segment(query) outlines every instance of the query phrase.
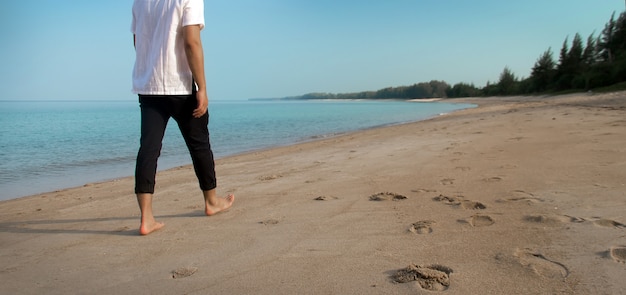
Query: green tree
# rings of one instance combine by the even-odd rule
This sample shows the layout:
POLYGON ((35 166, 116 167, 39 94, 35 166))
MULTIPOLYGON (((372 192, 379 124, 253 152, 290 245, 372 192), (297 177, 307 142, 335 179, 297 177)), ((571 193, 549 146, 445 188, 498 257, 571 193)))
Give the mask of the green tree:
POLYGON ((585 70, 584 57, 585 48, 583 46, 583 42, 581 36, 577 33, 574 38, 572 42, 572 46, 568 54, 567 64, 564 66, 564 70, 569 72, 569 75, 571 75, 571 81, 569 81, 569 88, 578 89, 585 89, 586 85, 584 71, 585 70))
POLYGON ((614 58, 615 43, 614 40, 616 33, 616 28, 615 13, 613 13, 610 20, 606 25, 598 39, 597 43, 598 43, 599 56, 601 57, 604 62, 612 63, 614 58))
POLYGON ((414 84, 406 88, 405 92, 406 98, 416 99, 417 98, 424 98, 429 96, 429 93, 420 84, 414 84))
POLYGON ((580 34, 576 33, 574 38, 572 42, 572 46, 569 51, 568 50, 567 57, 568 61, 572 67, 578 67, 582 61, 584 49, 583 46, 583 42, 581 37, 580 34))
POLYGON ((554 81, 556 64, 553 58, 553 53, 549 47, 537 60, 534 65, 531 72, 530 81, 530 92, 542 92, 548 90, 551 85, 554 81))
POLYGON ((581 83, 584 89, 588 90, 592 88, 595 79, 595 75, 593 67, 598 61, 596 40, 592 34, 588 36, 586 44, 581 57, 580 69, 581 73, 578 77, 579 82, 574 83, 581 83))
POLYGON ((574 37, 572 44, 572 47, 568 49, 568 38, 565 39, 563 46, 560 52, 559 63, 557 66, 556 75, 556 89, 561 90, 576 88, 580 88, 576 79, 581 73, 581 65, 583 50, 584 52, 582 39, 578 33, 574 37))
POLYGON ((615 33, 613 37, 613 47, 615 59, 615 63, 613 66, 613 77, 615 83, 622 82, 626 81, 626 12, 623 12, 620 16, 615 23, 615 33))
POLYGON ((429 82, 430 87, 432 88, 432 92, 431 97, 438 98, 445 98, 447 90, 450 86, 446 82, 442 81, 433 80, 429 82))
POLYGON ((559 56, 559 61, 556 68, 555 78, 554 85, 556 89, 560 90, 569 87, 569 83, 570 77, 568 77, 567 72, 565 68, 568 62, 568 54, 569 50, 568 41, 569 43, 567 36, 561 48, 559 56))
POLYGON ((593 35, 594 34, 592 34, 588 36, 586 45, 584 50, 582 54, 582 61, 585 66, 591 66, 597 62, 598 61, 597 48, 596 40, 593 35))
POLYGON ((500 95, 509 95, 516 94, 517 90, 516 88, 517 80, 517 79, 511 70, 506 66, 503 71, 500 75, 499 81, 497 85, 498 87, 498 91, 500 95))
POLYGON ((447 97, 451 98, 464 97, 477 97, 482 95, 482 94, 481 90, 475 87, 474 84, 458 83, 452 87, 447 90, 447 97))
POLYGON ((596 87, 609 85, 621 82, 626 81, 626 12, 624 12, 615 20, 615 13, 612 14, 610 20, 605 26, 602 32, 596 41, 597 51, 596 50, 597 61, 594 65, 591 71, 591 84, 596 87))

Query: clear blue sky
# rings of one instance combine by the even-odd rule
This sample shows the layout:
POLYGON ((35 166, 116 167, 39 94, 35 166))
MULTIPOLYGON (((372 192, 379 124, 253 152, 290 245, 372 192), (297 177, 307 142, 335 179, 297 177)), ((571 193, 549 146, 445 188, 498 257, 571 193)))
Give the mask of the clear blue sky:
MULTIPOLYGON (((433 80, 443 80, 451 84, 466 82, 482 87, 488 81, 495 82, 506 65, 519 77, 528 76, 535 60, 551 46, 556 58, 565 38, 580 33, 585 40, 590 33, 600 34, 614 10, 618 16, 625 8, 624 0, 526 0, 522 1, 478 0, 206 0, 205 5, 206 28, 202 31, 210 99, 237 99, 292 96, 313 92, 346 93, 406 85, 433 80)), ((0 9, 0 99, 69 99, 73 100, 136 99, 131 92, 131 73, 134 57, 130 28, 132 0, 93 1, 57 0, 24 0, 20 1, 2 1, 0 9)))

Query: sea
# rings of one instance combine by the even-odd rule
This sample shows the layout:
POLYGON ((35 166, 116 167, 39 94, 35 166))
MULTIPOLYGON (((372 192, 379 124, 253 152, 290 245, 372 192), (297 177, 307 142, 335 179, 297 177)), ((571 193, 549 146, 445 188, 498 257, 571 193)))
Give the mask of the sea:
MULTIPOLYGON (((140 134, 140 112, 138 102, 130 100, 90 101, 61 101, 41 100, 37 101, 0 101, 0 200, 6 200, 104 181, 112 180, 133 175, 140 134)), ((215 100, 209 103, 210 118, 209 123, 211 145, 217 159, 237 154, 314 140, 360 130, 423 120, 462 109, 474 107, 474 105, 439 102, 412 102, 392 100, 215 100)), ((168 125, 158 166, 162 170, 191 164, 191 159, 175 122, 172 118, 168 125)), ((133 188, 129 186, 129 193, 133 193, 133 188)))

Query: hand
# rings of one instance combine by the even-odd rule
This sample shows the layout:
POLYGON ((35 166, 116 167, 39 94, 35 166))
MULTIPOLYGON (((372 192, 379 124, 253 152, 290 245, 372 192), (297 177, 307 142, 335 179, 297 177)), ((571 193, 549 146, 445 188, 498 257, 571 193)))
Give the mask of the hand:
POLYGON ((202 117, 206 112, 207 114, 208 106, 208 99, 207 95, 205 91, 198 91, 196 94, 197 104, 197 108, 193 110, 192 114, 194 118, 198 118, 202 117))

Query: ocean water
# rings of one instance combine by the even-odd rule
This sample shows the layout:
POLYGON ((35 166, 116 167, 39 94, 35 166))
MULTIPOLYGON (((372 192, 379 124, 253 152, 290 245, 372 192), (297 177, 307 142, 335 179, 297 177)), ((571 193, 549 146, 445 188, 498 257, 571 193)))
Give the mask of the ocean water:
MULTIPOLYGON (((137 101, 0 101, 0 200, 4 200, 133 175, 135 159, 139 144, 140 113, 137 101)), ((415 103, 402 101, 211 101, 209 107, 210 116, 209 127, 212 147, 216 158, 277 146, 285 145, 375 127, 417 121, 461 109, 473 107, 473 105, 432 102, 415 103)), ((191 160, 174 120, 169 120, 159 164, 159 170, 190 164, 191 160)), ((134 188, 128 187, 131 194, 134 188)))

